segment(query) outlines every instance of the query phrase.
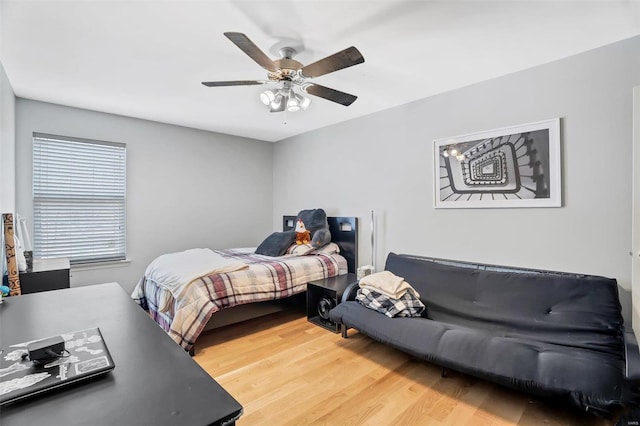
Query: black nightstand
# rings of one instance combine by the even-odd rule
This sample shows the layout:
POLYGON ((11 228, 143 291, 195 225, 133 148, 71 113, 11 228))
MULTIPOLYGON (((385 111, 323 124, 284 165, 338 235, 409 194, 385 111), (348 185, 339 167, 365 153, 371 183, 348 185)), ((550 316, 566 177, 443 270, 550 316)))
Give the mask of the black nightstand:
POLYGON ((335 306, 340 303, 344 290, 351 284, 357 281, 356 274, 350 273, 345 275, 341 275, 325 279, 310 281, 307 286, 307 315, 308 321, 327 329, 335 333, 340 332, 340 325, 329 320, 328 313, 335 306))
POLYGON ((22 294, 27 294, 60 289, 70 288, 70 266, 68 258, 55 258, 53 259, 33 259, 33 264, 31 268, 24 272, 19 272, 20 285, 22 294))

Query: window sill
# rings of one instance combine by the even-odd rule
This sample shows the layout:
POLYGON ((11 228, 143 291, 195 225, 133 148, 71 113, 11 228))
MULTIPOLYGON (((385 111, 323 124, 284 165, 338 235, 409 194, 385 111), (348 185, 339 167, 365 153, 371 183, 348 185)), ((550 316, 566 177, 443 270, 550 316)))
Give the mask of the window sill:
POLYGON ((100 262, 90 263, 86 263, 71 265, 71 272, 77 272, 93 270, 124 267, 127 266, 131 263, 131 258, 126 258, 128 259, 114 261, 100 262))

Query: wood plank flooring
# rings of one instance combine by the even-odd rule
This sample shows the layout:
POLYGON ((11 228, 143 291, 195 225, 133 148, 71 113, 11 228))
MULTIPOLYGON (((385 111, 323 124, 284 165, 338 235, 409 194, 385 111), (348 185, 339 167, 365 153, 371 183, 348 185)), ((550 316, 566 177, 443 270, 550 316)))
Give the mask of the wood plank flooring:
POLYGON ((440 368, 413 358, 399 351, 390 348, 352 330, 348 339, 309 323, 303 313, 288 311, 207 332, 199 338, 194 359, 201 366, 243 405, 244 413, 237 425, 514 425, 612 425, 613 422, 545 402, 537 401, 527 395, 452 371, 448 378, 442 378, 440 368))

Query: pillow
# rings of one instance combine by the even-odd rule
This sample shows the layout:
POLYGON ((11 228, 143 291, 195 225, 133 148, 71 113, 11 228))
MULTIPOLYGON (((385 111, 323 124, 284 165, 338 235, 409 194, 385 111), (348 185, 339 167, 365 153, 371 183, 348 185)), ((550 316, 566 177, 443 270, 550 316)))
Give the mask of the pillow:
POLYGON ((339 247, 336 243, 332 242, 330 242, 330 243, 318 248, 314 250, 311 254, 328 254, 326 255, 340 253, 340 251, 339 247))
POLYGON ((331 237, 325 211, 322 209, 313 209, 309 210, 303 210, 298 213, 297 218, 302 220, 305 225, 305 228, 310 231, 311 237, 312 238, 311 245, 314 247, 321 247, 327 244, 331 241, 331 237))
POLYGON ((320 254, 324 254, 328 255, 337 253, 341 253, 339 247, 336 243, 332 242, 319 248, 315 248, 309 244, 299 244, 294 243, 287 249, 286 254, 293 256, 299 256, 320 254))
POLYGON ((284 232, 274 232, 270 235, 256 248, 255 253, 272 257, 281 256, 286 252, 288 247, 295 241, 295 231, 286 231, 284 232))
POLYGON ((287 249, 286 253, 292 256, 303 256, 309 254, 314 251, 314 247, 308 244, 298 244, 294 243, 287 249))

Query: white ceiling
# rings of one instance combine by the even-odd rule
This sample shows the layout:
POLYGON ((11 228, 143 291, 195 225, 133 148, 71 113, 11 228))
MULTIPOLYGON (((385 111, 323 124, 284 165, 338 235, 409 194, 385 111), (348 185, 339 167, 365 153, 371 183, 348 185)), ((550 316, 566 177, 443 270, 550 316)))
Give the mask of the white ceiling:
POLYGON ((21 97, 276 142, 281 139, 554 60, 640 34, 640 1, 237 1, 56 1, 0 0, 0 57, 16 95, 21 97), (366 63, 313 79, 319 84, 357 95, 359 99, 348 108, 316 97, 307 111, 294 113, 270 113, 257 99, 264 86, 206 88, 201 81, 266 79, 266 72, 222 35, 227 31, 243 32, 270 57, 278 57, 273 47, 289 40, 305 49, 294 58, 306 65, 352 45, 359 48, 366 63))

